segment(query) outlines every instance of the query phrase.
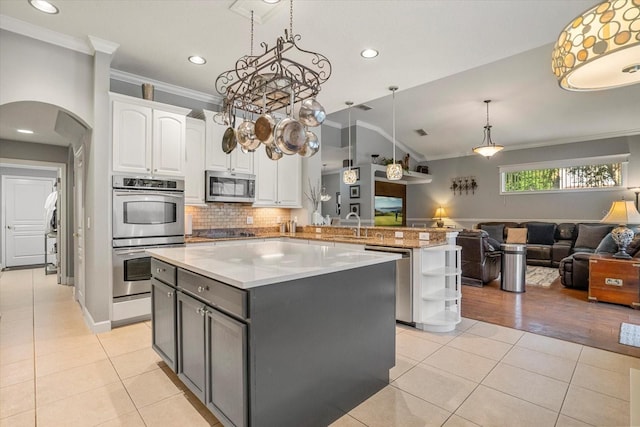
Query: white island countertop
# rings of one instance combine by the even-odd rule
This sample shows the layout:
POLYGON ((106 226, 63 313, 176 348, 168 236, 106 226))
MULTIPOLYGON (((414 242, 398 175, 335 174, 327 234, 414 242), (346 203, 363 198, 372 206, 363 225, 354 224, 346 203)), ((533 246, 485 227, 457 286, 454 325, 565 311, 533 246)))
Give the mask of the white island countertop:
POLYGON ((171 264, 236 287, 241 289, 245 289, 297 279, 325 274, 392 261, 402 257, 397 254, 376 252, 327 246, 320 246, 291 242, 248 242, 226 246, 192 246, 148 249, 147 252, 153 257, 171 264))

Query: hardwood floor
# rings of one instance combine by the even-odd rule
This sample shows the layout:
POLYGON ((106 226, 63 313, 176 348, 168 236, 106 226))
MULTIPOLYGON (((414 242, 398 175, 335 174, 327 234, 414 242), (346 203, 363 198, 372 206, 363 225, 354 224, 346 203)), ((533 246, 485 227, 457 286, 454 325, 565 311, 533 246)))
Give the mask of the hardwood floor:
POLYGON ((473 319, 526 331, 632 356, 640 357, 640 348, 619 344, 620 324, 623 322, 640 325, 640 311, 626 306, 599 302, 589 304, 587 291, 570 289, 562 287, 559 276, 549 288, 527 286, 525 293, 513 293, 500 290, 500 280, 495 280, 481 288, 462 285, 462 316, 473 319))

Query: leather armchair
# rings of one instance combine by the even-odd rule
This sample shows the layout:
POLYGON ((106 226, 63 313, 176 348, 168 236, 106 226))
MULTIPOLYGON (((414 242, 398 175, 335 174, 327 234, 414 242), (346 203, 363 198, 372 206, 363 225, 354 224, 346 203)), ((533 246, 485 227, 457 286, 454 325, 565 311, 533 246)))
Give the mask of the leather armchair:
POLYGON ((462 263, 462 276, 461 280, 462 284, 481 287, 485 284, 499 277, 501 266, 501 253, 500 248, 494 248, 488 245, 487 238, 482 236, 481 232, 462 232, 457 235, 456 244, 462 247, 461 257, 462 263))

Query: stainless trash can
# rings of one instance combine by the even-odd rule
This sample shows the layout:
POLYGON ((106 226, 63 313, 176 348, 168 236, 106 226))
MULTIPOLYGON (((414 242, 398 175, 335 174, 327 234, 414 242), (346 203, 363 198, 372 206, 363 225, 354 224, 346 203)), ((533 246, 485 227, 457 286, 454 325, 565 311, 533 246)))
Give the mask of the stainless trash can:
POLYGON ((525 292, 526 255, 526 244, 508 244, 501 244, 502 255, 501 264, 501 290, 512 292, 525 292))

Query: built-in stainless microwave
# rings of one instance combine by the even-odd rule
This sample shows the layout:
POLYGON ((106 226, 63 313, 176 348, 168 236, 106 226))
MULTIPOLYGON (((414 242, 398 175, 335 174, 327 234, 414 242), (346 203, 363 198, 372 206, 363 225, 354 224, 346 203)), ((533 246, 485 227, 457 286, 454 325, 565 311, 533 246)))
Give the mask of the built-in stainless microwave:
POLYGON ((255 175, 222 171, 205 171, 205 200, 208 202, 238 202, 253 203, 255 200, 255 175))

